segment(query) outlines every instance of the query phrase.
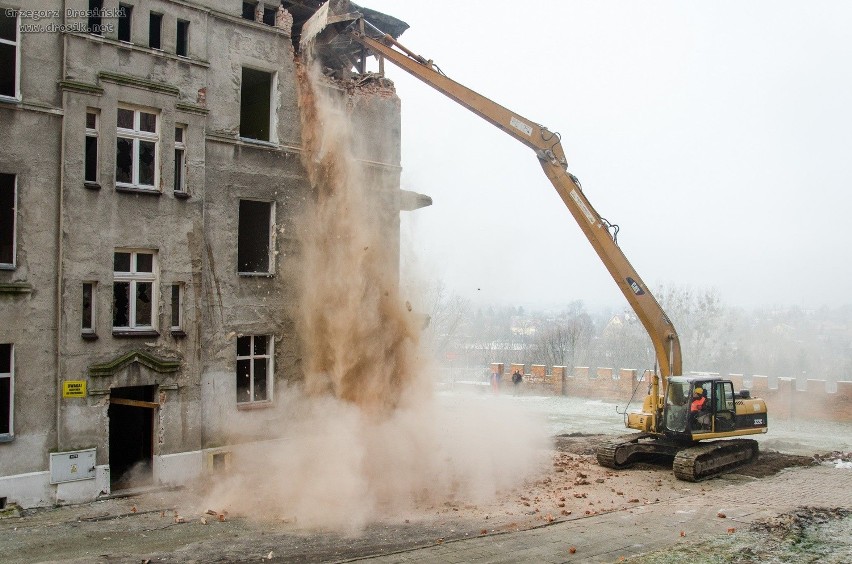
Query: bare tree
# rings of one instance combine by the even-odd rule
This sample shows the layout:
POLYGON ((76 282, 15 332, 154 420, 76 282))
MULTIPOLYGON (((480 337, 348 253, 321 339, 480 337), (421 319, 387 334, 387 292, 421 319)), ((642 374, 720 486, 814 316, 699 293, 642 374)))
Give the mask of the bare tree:
POLYGON ((711 288, 695 291, 687 286, 663 285, 657 293, 659 301, 677 330, 684 350, 684 370, 693 370, 714 371, 724 340, 723 323, 724 309, 717 290, 711 288))
POLYGON ((470 304, 468 300, 448 291, 444 283, 438 280, 430 290, 427 296, 429 323, 424 332, 423 339, 435 359, 443 359, 450 350, 462 347, 460 331, 470 314, 470 304))
POLYGON ((570 370, 575 366, 577 361, 586 355, 593 333, 593 324, 591 318, 585 311, 581 302, 576 302, 555 319, 546 324, 537 334, 534 348, 540 359, 539 361, 552 366, 566 366, 570 370))
POLYGON ((603 328, 596 342, 596 349, 594 360, 598 366, 605 366, 616 370, 620 368, 635 368, 639 369, 652 368, 656 360, 650 338, 636 315, 631 311, 626 311, 620 314, 613 315, 603 328))
POLYGON ((470 329, 470 346, 475 349, 473 357, 474 361, 482 366, 486 366, 493 362, 499 362, 504 360, 504 344, 506 335, 509 331, 508 326, 497 316, 492 308, 488 308, 485 312, 479 310, 469 325, 470 329))

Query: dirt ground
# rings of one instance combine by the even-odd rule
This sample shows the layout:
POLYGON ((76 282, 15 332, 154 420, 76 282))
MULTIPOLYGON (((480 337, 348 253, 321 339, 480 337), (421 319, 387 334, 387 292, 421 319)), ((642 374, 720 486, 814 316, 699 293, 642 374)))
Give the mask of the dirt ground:
POLYGON ((604 436, 575 434, 555 437, 550 471, 484 505, 450 497, 438 503, 412 509, 408 515, 391 515, 357 535, 305 529, 289 518, 257 520, 255 516, 230 514, 227 507, 201 506, 201 492, 187 490, 150 492, 140 496, 121 497, 83 505, 44 510, 10 511, 0 521, 0 554, 6 562, 74 561, 79 562, 215 562, 256 561, 297 562, 340 561, 373 554, 382 554, 469 537, 530 529, 557 521, 573 519, 675 499, 687 493, 710 493, 733 480, 751 480, 773 475, 786 467, 814 465, 814 458, 763 451, 757 461, 725 477, 698 483, 687 483, 675 479, 668 464, 640 464, 629 470, 615 471, 598 466, 593 452, 604 436))
POLYGON ((800 562, 811 562, 823 564, 845 564, 852 561, 852 513, 846 510, 802 507, 795 511, 756 523, 750 529, 714 539, 680 547, 678 551, 660 550, 623 560, 630 564, 678 564, 684 561, 753 564, 800 562))

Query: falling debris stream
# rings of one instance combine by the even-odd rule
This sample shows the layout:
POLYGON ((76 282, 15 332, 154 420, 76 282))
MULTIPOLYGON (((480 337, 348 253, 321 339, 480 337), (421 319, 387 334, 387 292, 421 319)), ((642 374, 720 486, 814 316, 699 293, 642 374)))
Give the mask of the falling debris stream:
POLYGON ((384 416, 397 407, 416 382, 415 349, 418 331, 414 315, 399 296, 396 269, 389 266, 398 263, 393 250, 381 235, 381 214, 372 212, 375 196, 367 185, 361 163, 353 155, 353 132, 345 103, 325 81, 317 66, 307 62, 297 66, 303 142, 302 162, 314 193, 314 200, 302 222, 301 239, 303 251, 300 333, 304 342, 306 390, 309 395, 328 394, 349 402, 377 417, 384 416))

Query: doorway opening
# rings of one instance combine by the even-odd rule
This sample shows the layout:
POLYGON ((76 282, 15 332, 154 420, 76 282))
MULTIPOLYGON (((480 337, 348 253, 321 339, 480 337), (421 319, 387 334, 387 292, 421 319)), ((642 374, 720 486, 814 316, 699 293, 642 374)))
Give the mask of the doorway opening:
POLYGON ((133 386, 135 387, 113 388, 110 392, 110 405, 108 409, 109 423, 109 458, 111 487, 113 491, 148 485, 153 482, 153 452, 154 420, 155 410, 160 406, 154 402, 155 386, 133 386))

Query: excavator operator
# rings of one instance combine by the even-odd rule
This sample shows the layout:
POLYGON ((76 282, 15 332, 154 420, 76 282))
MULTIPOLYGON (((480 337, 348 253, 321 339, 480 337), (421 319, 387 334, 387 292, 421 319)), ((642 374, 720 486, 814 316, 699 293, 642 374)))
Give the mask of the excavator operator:
POLYGON ((690 413, 694 427, 705 428, 709 423, 709 417, 706 411, 707 403, 707 398, 702 387, 695 387, 691 404, 690 413))
POLYGON ((693 399, 691 403, 691 412, 695 413, 702 410, 706 402, 706 398, 703 394, 703 389, 699 387, 696 387, 693 394, 693 399))

